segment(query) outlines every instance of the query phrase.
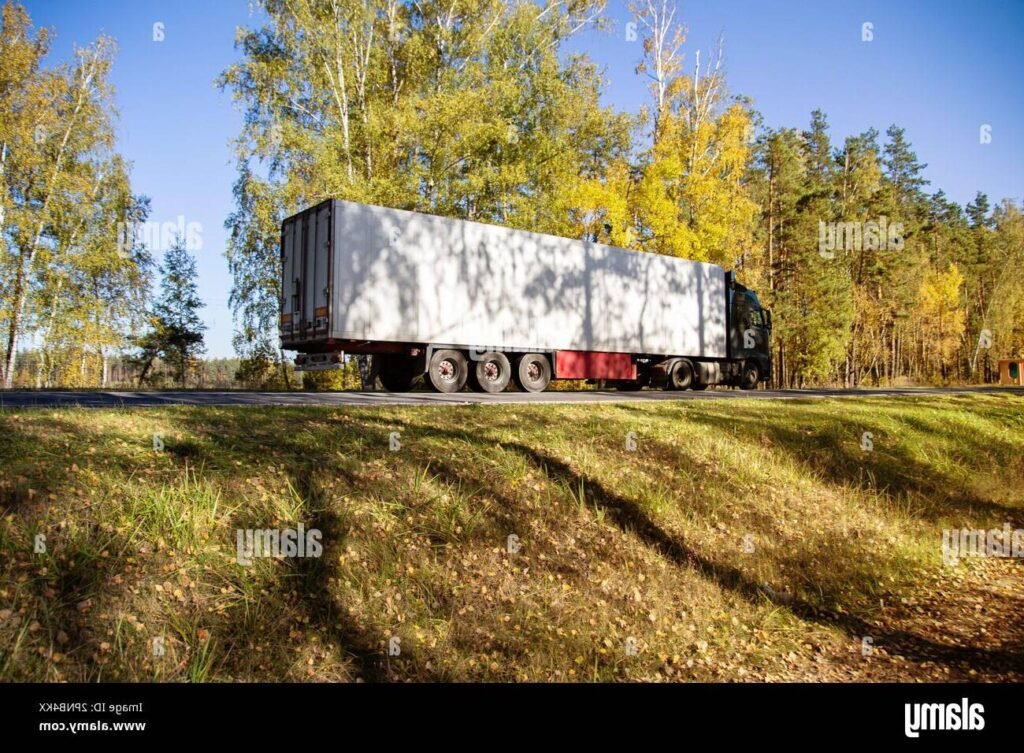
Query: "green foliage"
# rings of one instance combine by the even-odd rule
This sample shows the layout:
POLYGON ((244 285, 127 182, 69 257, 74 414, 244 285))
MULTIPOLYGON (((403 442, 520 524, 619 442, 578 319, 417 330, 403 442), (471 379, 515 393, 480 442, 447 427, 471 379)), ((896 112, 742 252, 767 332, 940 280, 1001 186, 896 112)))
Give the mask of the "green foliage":
POLYGON ((291 389, 297 380, 294 375, 294 370, 291 364, 282 359, 275 357, 275 353, 267 344, 263 343, 251 350, 249 354, 240 359, 234 378, 238 385, 244 389, 263 390, 274 390, 291 389))
POLYGON ((72 64, 43 67, 52 34, 48 29, 34 32, 25 9, 10 1, 3 6, 0 27, 0 309, 0 329, 3 333, 4 360, 0 367, 5 387, 14 384, 19 346, 30 337, 39 346, 31 375, 23 371, 22 380, 41 385, 81 386, 105 381, 110 359, 140 324, 152 268, 147 251, 127 241, 119 229, 146 218, 149 200, 132 195, 127 165, 114 148, 113 94, 108 79, 115 43, 105 36, 76 51, 72 64))
MULTIPOLYGON (((239 385, 288 390, 298 382, 276 338, 280 303, 279 234, 282 217, 329 196, 499 224, 711 262, 731 268, 774 310, 774 377, 779 385, 993 380, 998 359, 1024 350, 1024 222, 1020 205, 979 194, 963 208, 929 187, 907 131, 895 124, 833 142, 825 113, 815 109, 807 129, 764 129, 748 98, 728 93, 721 44, 708 55, 683 50, 686 29, 672 1, 636 0, 630 4, 644 37, 637 73, 650 83, 650 102, 636 118, 600 105, 604 79, 592 60, 565 45, 579 29, 605 27, 600 0, 538 5, 533 1, 260 0, 261 26, 238 30, 239 59, 217 81, 245 113, 234 147, 237 169, 234 210, 226 219, 239 385), (898 225, 897 246, 857 243, 822 252, 822 227, 864 227, 881 221, 898 225)), ((115 45, 105 36, 78 50, 70 64, 46 66, 51 30, 35 30, 21 5, 5 3, 0 28, 0 370, 5 386, 106 386, 125 351, 141 382, 163 386, 169 375, 182 385, 202 348, 192 261, 186 255, 165 260, 163 299, 156 309, 148 305, 154 260, 129 229, 149 217, 149 200, 131 191, 129 167, 115 149, 114 101, 108 79, 115 45)), ((303 383, 328 390, 338 376, 310 376, 303 383)))
POLYGON ((601 20, 594 3, 540 10, 534 3, 482 0, 450 7, 437 3, 349 2, 298 5, 266 0, 267 24, 238 33, 243 59, 223 73, 220 82, 246 110, 246 123, 236 143, 239 170, 228 260, 235 280, 231 300, 240 324, 235 340, 238 351, 282 360, 275 348, 279 304, 278 227, 283 215, 329 196, 491 222, 712 262, 733 268, 774 310, 775 379, 784 386, 989 378, 994 353, 976 346, 983 330, 996 331, 1001 354, 1019 347, 1013 297, 1019 282, 1019 211, 1011 204, 997 218, 982 195, 964 211, 938 194, 927 196, 923 168, 904 129, 892 124, 881 141, 875 128, 833 145, 825 113, 815 110, 807 131, 763 129, 757 140, 750 138, 759 119, 745 99, 728 95, 720 47, 685 71, 681 63, 685 32, 671 4, 638 1, 632 7, 646 35, 638 73, 650 80, 651 105, 636 121, 599 106, 602 80, 585 56, 559 54, 570 31, 601 20), (836 224, 860 229, 882 222, 898 224, 898 247, 858 243, 824 254, 820 229, 836 224), (930 313, 941 312, 952 329, 932 327, 930 313), (951 301, 960 301, 967 317, 952 316, 951 301))
POLYGON ((332 370, 328 371, 320 371, 302 372, 302 386, 305 391, 332 391, 343 390, 347 386, 351 388, 359 385, 357 374, 354 380, 352 374, 342 370, 332 370))
POLYGON ((165 254, 160 270, 162 276, 159 297, 154 307, 150 322, 151 328, 136 339, 138 354, 134 359, 141 366, 140 383, 146 380, 155 359, 159 358, 171 367, 177 383, 182 387, 186 386, 188 373, 197 365, 197 358, 204 352, 203 333, 206 328, 197 311, 205 305, 198 298, 195 260, 186 249, 183 239, 177 237, 165 254))
POLYGON ((231 234, 227 257, 234 279, 231 301, 239 323, 235 346, 243 355, 275 344, 279 299, 279 221, 288 213, 329 196, 555 233, 575 234, 573 198, 579 181, 601 177, 614 159, 624 157, 629 147, 629 118, 599 106, 601 79, 594 65, 582 57, 562 55, 562 45, 573 31, 599 19, 594 0, 543 8, 529 1, 473 0, 461 3, 342 0, 333 4, 264 1, 267 22, 262 28, 241 30, 236 40, 243 57, 219 79, 244 109, 247 119, 236 144, 239 174, 235 189, 236 210, 226 222, 231 234))
POLYGON ((831 146, 826 116, 815 110, 809 130, 799 134, 790 129, 764 132, 758 139, 748 185, 762 212, 757 237, 761 250, 750 267, 764 300, 775 309, 775 377, 779 385, 838 384, 987 380, 994 374, 994 350, 1007 355, 1019 347, 1019 305, 1015 296, 1021 284, 1020 210, 1010 202, 993 214, 982 194, 964 210, 939 193, 925 195, 923 169, 902 129, 891 126, 881 147, 874 129, 846 139, 841 149, 831 146), (873 247, 859 234, 856 242, 825 251, 821 235, 829 225, 863 228, 883 220, 900 231, 873 247), (982 328, 994 336, 992 349, 980 347, 982 328))

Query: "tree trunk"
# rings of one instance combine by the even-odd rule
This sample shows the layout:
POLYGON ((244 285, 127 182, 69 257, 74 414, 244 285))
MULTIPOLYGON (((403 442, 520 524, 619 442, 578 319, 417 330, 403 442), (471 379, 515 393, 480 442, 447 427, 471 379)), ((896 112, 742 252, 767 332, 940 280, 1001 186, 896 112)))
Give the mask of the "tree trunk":
POLYGON ((26 269, 25 260, 22 255, 12 297, 12 303, 7 343, 7 352, 4 365, 4 388, 9 389, 13 388, 14 378, 14 372, 16 365, 16 354, 20 335, 21 319, 25 293, 25 283, 26 269))
POLYGON ((287 365, 287 359, 285 358, 283 349, 279 349, 279 357, 278 362, 281 369, 283 383, 286 389, 290 391, 292 387, 289 371, 287 365))

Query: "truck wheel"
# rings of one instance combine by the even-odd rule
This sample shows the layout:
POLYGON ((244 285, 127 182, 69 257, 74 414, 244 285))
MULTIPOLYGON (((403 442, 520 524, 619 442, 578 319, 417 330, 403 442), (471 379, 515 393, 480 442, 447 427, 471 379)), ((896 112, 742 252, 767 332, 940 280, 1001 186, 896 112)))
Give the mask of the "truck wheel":
POLYGON ((761 379, 760 368, 757 362, 749 359, 744 365, 742 371, 739 385, 741 389, 748 390, 756 389, 757 386, 761 379))
POLYGON ((509 360, 502 352, 486 352, 471 367, 469 381, 473 388, 490 393, 501 393, 507 386, 512 376, 512 369, 509 360))
POLYGON ((461 351, 450 349, 439 349, 432 354, 427 372, 430 384, 438 391, 446 393, 458 392, 465 386, 468 376, 468 370, 467 359, 461 351))
POLYGON ((385 390, 392 392, 408 392, 414 387, 419 375, 416 371, 413 358, 405 356, 389 354, 381 356, 375 356, 379 359, 379 378, 385 390))
POLYGON ((521 356, 518 360, 513 375, 516 385, 525 392, 539 392, 545 390, 551 380, 552 374, 551 365, 547 357, 541 354, 532 353, 521 356))
POLYGON ((691 364, 685 360, 680 360, 674 364, 669 374, 668 385, 669 389, 676 390, 687 390, 693 383, 694 372, 691 364))

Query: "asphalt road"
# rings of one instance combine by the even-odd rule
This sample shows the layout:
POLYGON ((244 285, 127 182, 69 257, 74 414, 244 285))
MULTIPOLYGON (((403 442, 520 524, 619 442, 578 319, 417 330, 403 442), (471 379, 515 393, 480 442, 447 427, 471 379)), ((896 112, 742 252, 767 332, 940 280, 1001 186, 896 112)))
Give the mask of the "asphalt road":
POLYGON ((24 390, 0 391, 0 409, 76 407, 104 408, 119 407, 147 407, 177 405, 208 406, 364 406, 387 405, 459 405, 480 403, 503 404, 548 403, 552 404, 669 401, 751 398, 756 399, 863 398, 897 396, 945 396, 965 394, 1006 393, 1024 397, 1024 387, 978 387, 930 388, 775 390, 744 391, 732 389, 710 389, 704 392, 647 390, 640 392, 596 391, 527 393, 507 392, 495 395, 466 392, 447 394, 428 392, 398 393, 376 392, 290 392, 196 391, 42 391, 24 390))

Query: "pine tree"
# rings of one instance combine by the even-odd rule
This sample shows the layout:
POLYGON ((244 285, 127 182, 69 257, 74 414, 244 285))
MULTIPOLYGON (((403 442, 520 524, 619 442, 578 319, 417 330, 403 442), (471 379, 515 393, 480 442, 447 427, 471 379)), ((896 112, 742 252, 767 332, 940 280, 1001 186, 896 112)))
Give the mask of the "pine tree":
POLYGON ((188 370, 194 365, 196 358, 205 352, 203 333, 206 327, 197 313, 204 305, 200 300, 197 293, 195 260, 186 249, 183 241, 179 236, 165 254, 160 270, 162 276, 160 295, 154 308, 155 325, 149 344, 173 369, 177 380, 181 387, 185 387, 188 370))

